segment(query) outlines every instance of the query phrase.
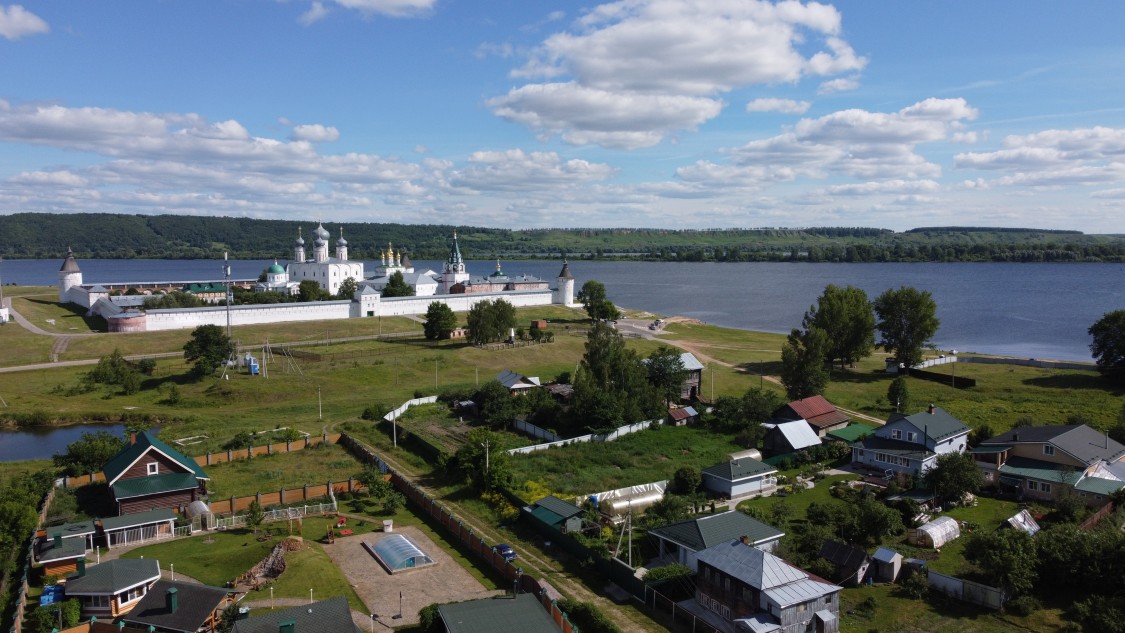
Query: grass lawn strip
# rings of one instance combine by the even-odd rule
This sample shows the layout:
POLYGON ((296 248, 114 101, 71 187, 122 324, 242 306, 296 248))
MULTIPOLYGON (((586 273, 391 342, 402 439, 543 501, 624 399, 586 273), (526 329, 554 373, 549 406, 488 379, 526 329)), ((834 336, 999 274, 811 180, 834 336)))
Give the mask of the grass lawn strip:
POLYGON ((281 489, 300 489, 304 484, 320 485, 330 481, 344 481, 359 474, 363 466, 342 446, 331 444, 321 444, 312 447, 287 453, 277 453, 204 467, 210 479, 208 483, 209 494, 217 499, 275 492, 281 489))

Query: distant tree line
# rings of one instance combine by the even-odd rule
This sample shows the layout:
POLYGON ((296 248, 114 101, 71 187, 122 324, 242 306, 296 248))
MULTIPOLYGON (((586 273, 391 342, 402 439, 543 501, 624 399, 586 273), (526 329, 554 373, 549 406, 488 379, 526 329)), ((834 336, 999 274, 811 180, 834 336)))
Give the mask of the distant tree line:
MULTIPOLYGON (((445 225, 411 225, 380 223, 345 223, 326 226, 334 234, 341 225, 349 238, 351 258, 376 259, 388 242, 407 249, 413 259, 445 259, 453 229, 457 230, 462 250, 469 258, 545 258, 569 252, 574 257, 686 261, 748 262, 757 261, 838 262, 900 262, 933 261, 1020 262, 1125 261, 1125 236, 1087 235, 1075 231, 974 227, 927 227, 900 233, 870 227, 829 227, 684 230, 623 228, 592 228, 516 230, 445 225)), ((163 258, 180 259, 219 258, 224 251, 241 260, 288 257, 300 226, 307 233, 316 226, 316 221, 266 220, 244 218, 159 215, 18 213, 0 217, 0 256, 11 258, 61 258, 69 245, 79 258, 163 258)))

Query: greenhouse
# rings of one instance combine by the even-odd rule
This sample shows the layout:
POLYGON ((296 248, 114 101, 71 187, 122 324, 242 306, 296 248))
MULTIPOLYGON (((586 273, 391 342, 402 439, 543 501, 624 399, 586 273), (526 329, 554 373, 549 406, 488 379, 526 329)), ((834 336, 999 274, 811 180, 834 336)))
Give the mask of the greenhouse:
POLYGON ((957 521, 950 517, 944 516, 919 526, 916 530, 911 530, 911 542, 922 547, 939 548, 956 539, 960 536, 960 530, 957 521))
POLYGON ((405 536, 400 534, 396 534, 385 537, 374 544, 363 542, 364 546, 384 567, 388 572, 392 574, 407 570, 434 564, 434 561, 405 536))

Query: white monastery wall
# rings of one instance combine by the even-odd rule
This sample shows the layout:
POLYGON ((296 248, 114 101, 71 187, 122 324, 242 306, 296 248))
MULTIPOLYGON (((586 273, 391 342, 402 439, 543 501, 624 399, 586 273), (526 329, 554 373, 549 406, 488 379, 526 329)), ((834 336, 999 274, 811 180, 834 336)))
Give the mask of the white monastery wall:
MULTIPOLYGON (((232 325, 244 325, 304 321, 343 319, 350 318, 351 300, 245 306, 232 306, 230 312, 232 325)), ((205 308, 147 310, 147 331, 194 328, 200 325, 210 324, 226 326, 226 307, 209 307, 205 308)))

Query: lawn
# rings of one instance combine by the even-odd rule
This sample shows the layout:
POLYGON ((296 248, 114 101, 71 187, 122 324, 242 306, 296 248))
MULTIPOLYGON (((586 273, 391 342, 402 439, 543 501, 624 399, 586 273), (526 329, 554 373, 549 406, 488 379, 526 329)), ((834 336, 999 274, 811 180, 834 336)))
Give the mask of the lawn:
POLYGON ((685 466, 701 469, 725 460, 729 454, 743 449, 732 438, 698 427, 670 427, 661 425, 651 429, 630 434, 613 442, 592 444, 573 444, 525 455, 515 455, 512 459, 513 478, 518 489, 523 481, 537 481, 557 495, 584 495, 606 490, 670 479, 678 468, 685 466))
MULTIPOLYGON (((796 493, 785 496, 758 497, 738 503, 737 509, 744 510, 755 508, 770 513, 774 504, 783 503, 791 509, 790 516, 794 519, 804 519, 808 508, 813 503, 824 503, 836 498, 830 495, 829 490, 836 481, 859 479, 859 475, 831 475, 815 483, 814 488, 802 490, 796 493)), ((786 473, 789 477, 792 481, 792 474, 786 473)))
MULTIPOLYGON (((922 411, 929 402, 942 407, 972 428, 987 424, 997 434, 1012 427, 1017 420, 1028 417, 1036 425, 1068 423, 1069 419, 1079 419, 1098 429, 1106 429, 1115 424, 1125 402, 1125 393, 1104 382, 1095 371, 1043 369, 1017 366, 956 363, 957 376, 976 378, 978 386, 967 389, 957 389, 945 384, 914 378, 907 379, 911 402, 907 412, 922 411)), ((853 371, 834 370, 825 396, 837 405, 860 410, 884 419, 892 412, 887 400, 887 390, 893 377, 883 372, 882 356, 867 358, 853 371)), ((930 369, 951 375, 954 365, 943 365, 930 369)))
POLYGON ((1060 608, 1041 609, 1025 617, 991 611, 939 595, 920 600, 902 596, 892 583, 846 589, 841 593, 841 633, 899 632, 906 633, 1010 633, 1014 631, 1054 632, 1062 630, 1065 623, 1060 608), (861 608, 861 604, 871 599, 875 606, 873 613, 861 608))
POLYGON ((359 474, 363 467, 343 446, 331 444, 321 444, 303 450, 286 453, 280 453, 207 466, 206 471, 211 480, 207 483, 209 494, 218 499, 247 496, 260 492, 275 492, 280 489, 291 489, 300 488, 305 484, 322 484, 328 481, 342 481, 359 474))
MULTIPOLYGON (((211 533, 133 549, 124 554, 124 558, 152 558, 159 561, 162 569, 169 569, 173 564, 176 571, 212 586, 223 586, 251 568, 270 553, 277 540, 259 541, 251 530, 237 529, 211 533)), ((353 609, 366 610, 346 578, 331 562, 319 543, 307 541, 308 548, 287 554, 287 569, 273 585, 275 597, 307 598, 310 587, 315 587, 321 597, 345 596, 353 609)), ((269 527, 283 529, 281 524, 275 524, 269 527)))

